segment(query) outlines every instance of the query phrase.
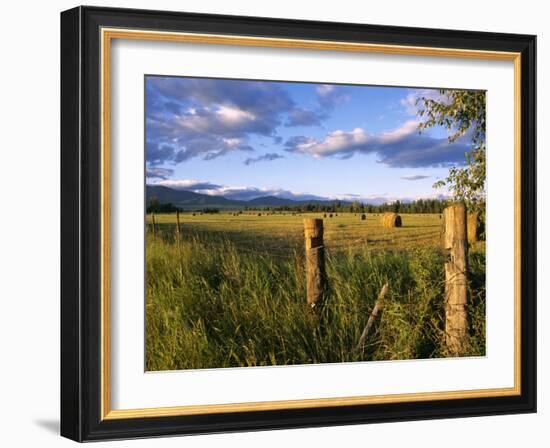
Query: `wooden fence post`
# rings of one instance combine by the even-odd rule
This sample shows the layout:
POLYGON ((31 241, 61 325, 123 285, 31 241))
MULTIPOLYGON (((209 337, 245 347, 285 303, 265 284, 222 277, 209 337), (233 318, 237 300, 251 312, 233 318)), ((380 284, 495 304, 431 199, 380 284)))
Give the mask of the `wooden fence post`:
POLYGON ((444 249, 449 250, 449 260, 445 265, 445 324, 446 344, 450 353, 455 356, 461 356, 465 351, 465 347, 467 331, 467 313, 466 309, 467 299, 467 273, 468 269, 467 260, 467 225, 466 210, 464 204, 456 204, 445 208, 444 213, 444 249))
POLYGON ((326 287, 325 263, 324 254, 323 231, 323 219, 304 219, 305 248, 306 262, 306 273, 307 301, 308 305, 312 308, 321 303, 323 298, 326 287))
POLYGON ((153 212, 151 213, 152 223, 152 233, 154 238, 155 236, 156 231, 155 226, 156 228, 155 223, 155 216, 153 212))
POLYGON ((176 230, 178 244, 180 241, 180 216, 179 209, 177 209, 176 212, 176 222, 177 220, 176 226, 176 230))
POLYGON ((370 316, 364 329, 360 337, 356 350, 358 351, 364 349, 365 342, 370 330, 374 323, 374 321, 382 308, 384 298, 389 288, 389 284, 385 283, 380 292, 370 316))

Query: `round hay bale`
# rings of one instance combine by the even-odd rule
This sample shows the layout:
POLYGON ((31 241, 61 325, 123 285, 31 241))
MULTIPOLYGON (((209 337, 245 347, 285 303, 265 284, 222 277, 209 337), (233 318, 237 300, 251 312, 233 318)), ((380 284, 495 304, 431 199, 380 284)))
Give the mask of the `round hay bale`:
POLYGON ((258 213, 257 216, 262 216, 262 214, 260 213, 258 213))
POLYGON ((324 212, 324 218, 328 217, 327 216, 326 212, 325 214, 324 212))
POLYGON ((329 213, 329 218, 332 218, 333 216, 332 212, 330 215, 329 213))
POLYGON ((402 227, 402 221, 401 216, 396 213, 392 213, 388 212, 383 214, 381 219, 381 223, 383 227, 388 228, 402 227))
POLYGON ((361 216, 361 220, 366 220, 366 214, 362 214, 361 216))

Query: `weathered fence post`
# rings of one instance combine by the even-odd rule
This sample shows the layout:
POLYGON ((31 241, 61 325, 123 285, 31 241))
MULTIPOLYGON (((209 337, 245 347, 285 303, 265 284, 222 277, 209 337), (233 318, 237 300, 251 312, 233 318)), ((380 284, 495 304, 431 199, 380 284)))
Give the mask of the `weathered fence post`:
POLYGON ((177 209, 176 212, 176 232, 178 244, 180 241, 180 216, 179 209, 177 209))
POLYGON ((374 323, 374 321, 382 308, 384 298, 387 293, 389 288, 389 284, 385 283, 380 292, 370 316, 364 329, 360 337, 356 350, 358 351, 364 348, 365 342, 370 330, 374 323))
POLYGON ((305 248, 306 262, 306 275, 307 297, 307 304, 313 308, 317 305, 321 304, 326 287, 326 283, 323 235, 323 219, 304 219, 305 248))
POLYGON ((449 260, 445 265, 445 274, 446 278, 445 289, 445 323, 446 345, 451 354, 457 356, 464 355, 467 331, 467 313, 466 309, 467 299, 467 272, 468 268, 467 261, 467 234, 466 211, 464 204, 456 204, 445 208, 444 213, 444 249, 449 250, 449 260))
POLYGON ((156 231, 155 226, 156 228, 155 223, 155 216, 153 212, 151 213, 152 223, 152 231, 153 237, 155 237, 155 233, 156 231))

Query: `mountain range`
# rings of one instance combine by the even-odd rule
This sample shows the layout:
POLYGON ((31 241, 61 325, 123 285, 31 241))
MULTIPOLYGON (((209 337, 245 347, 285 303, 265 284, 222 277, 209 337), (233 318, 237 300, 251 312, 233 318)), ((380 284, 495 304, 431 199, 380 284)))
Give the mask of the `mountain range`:
MULTIPOLYGON (((176 206, 185 209, 216 208, 226 208, 224 209, 251 207, 268 207, 291 206, 310 204, 332 205, 338 200, 326 199, 296 200, 273 196, 265 196, 259 197, 249 200, 241 200, 229 199, 222 196, 210 195, 198 193, 186 190, 178 190, 164 186, 154 185, 146 185, 146 200, 148 205, 154 197, 161 203, 171 203, 176 206)), ((338 201, 343 205, 351 205, 350 201, 338 201)))

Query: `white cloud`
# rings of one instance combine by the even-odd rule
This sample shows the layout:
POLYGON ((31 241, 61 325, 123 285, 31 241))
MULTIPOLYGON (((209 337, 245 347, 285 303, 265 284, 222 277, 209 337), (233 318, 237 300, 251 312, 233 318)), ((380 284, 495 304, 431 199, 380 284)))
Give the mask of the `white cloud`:
POLYGON ((286 91, 279 84, 255 81, 203 79, 166 77, 148 77, 146 83, 146 114, 147 161, 148 165, 167 163, 177 164, 195 157, 200 157, 209 160, 234 151, 251 151, 250 140, 253 135, 276 139, 278 127, 282 125, 288 113, 297 106, 286 91), (164 148, 164 152, 159 152, 158 148, 164 148))
POLYGON ((365 146, 369 138, 363 129, 357 128, 349 132, 338 130, 329 133, 322 142, 310 137, 306 137, 301 141, 296 143, 295 148, 296 152, 306 153, 316 157, 328 156, 339 153, 343 153, 355 150, 365 146))
POLYGON ((214 133, 221 136, 226 135, 235 135, 247 132, 252 132, 255 128, 254 123, 256 119, 254 114, 245 110, 242 110, 236 107, 219 106, 212 111, 210 108, 194 109, 192 113, 187 113, 176 118, 175 123, 180 125, 180 132, 184 130, 193 133, 214 133))
POLYGON ((240 109, 237 107, 225 106, 221 105, 216 112, 217 115, 220 116, 222 121, 233 125, 237 125, 243 122, 250 121, 254 121, 256 118, 254 114, 248 111, 240 109))
POLYGON ((398 128, 376 134, 368 133, 363 128, 356 128, 351 131, 336 130, 328 134, 324 139, 320 140, 304 136, 297 136, 290 139, 285 143, 285 149, 290 152, 296 152, 310 155, 316 158, 338 156, 345 158, 352 157, 355 153, 376 154, 379 162, 394 167, 441 167, 465 164, 464 154, 470 150, 470 143, 466 136, 452 143, 446 138, 435 138, 426 133, 419 133, 417 120, 408 120, 398 128))
POLYGON ((343 104, 350 100, 350 96, 346 92, 345 88, 339 86, 327 84, 323 84, 316 87, 317 100, 320 106, 325 109, 332 109, 335 107, 343 104))
POLYGON ((319 85, 316 89, 317 94, 320 96, 327 96, 334 92, 335 90, 335 85, 325 84, 321 84, 323 85, 319 85))

